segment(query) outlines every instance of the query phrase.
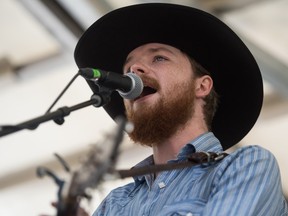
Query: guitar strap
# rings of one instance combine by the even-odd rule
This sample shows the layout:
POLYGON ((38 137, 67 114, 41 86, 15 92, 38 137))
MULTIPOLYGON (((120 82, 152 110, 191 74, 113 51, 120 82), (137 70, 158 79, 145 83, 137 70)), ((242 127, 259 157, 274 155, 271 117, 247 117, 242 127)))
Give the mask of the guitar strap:
POLYGON ((155 165, 150 165, 142 167, 135 167, 131 169, 127 170, 119 170, 115 172, 118 173, 118 174, 120 178, 133 177, 134 177, 147 174, 160 172, 163 171, 167 171, 177 169, 181 169, 191 167, 197 165, 201 165, 205 166, 214 164, 226 157, 228 154, 224 152, 220 153, 210 152, 196 152, 186 157, 186 160, 176 163, 159 164, 155 165))

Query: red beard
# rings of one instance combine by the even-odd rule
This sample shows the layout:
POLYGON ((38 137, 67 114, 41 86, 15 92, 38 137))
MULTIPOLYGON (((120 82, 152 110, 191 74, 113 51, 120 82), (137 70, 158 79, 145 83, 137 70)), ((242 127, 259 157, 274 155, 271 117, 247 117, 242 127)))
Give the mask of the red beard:
MULTIPOLYGON (((132 109, 127 109, 127 116, 128 120, 134 124, 134 130, 129 135, 134 142, 149 146, 156 145, 163 142, 168 139, 178 131, 182 127, 184 127, 188 120, 193 116, 194 111, 195 87, 194 81, 191 77, 191 79, 184 83, 176 84, 173 89, 170 89, 155 105, 151 106, 146 106, 142 109, 138 109, 135 113, 132 109)), ((150 79, 150 83, 154 83, 154 85, 157 85, 155 80, 150 79)))

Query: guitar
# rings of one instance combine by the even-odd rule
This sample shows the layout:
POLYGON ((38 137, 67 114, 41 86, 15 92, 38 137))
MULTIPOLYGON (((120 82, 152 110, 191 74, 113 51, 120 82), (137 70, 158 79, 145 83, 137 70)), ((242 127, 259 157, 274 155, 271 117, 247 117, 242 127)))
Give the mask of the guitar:
POLYGON ((66 181, 58 177, 50 170, 44 167, 39 166, 37 169, 37 173, 38 177, 42 177, 46 175, 52 178, 58 186, 57 198, 58 198, 56 207, 57 211, 57 216, 76 216, 81 199, 92 199, 91 195, 87 193, 87 189, 94 189, 103 182, 104 176, 110 173, 110 175, 114 173, 114 169, 117 159, 119 151, 119 147, 123 140, 124 130, 130 130, 129 124, 122 118, 117 120, 117 127, 105 136, 100 146, 98 145, 94 145, 86 156, 84 161, 81 165, 80 168, 72 172, 71 171, 68 165, 59 155, 55 155, 64 167, 66 171, 70 173, 70 179, 66 181))

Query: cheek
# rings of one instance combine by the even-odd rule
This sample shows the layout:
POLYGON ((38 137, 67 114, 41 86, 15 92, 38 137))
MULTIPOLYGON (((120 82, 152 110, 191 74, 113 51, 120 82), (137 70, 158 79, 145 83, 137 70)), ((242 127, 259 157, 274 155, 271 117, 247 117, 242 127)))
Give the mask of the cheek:
POLYGON ((180 73, 178 74, 174 73, 174 74, 167 76, 162 81, 160 85, 161 86, 161 90, 166 93, 176 92, 178 91, 178 87, 184 84, 185 82, 186 84, 188 80, 191 79, 189 76, 189 79, 187 77, 180 73))

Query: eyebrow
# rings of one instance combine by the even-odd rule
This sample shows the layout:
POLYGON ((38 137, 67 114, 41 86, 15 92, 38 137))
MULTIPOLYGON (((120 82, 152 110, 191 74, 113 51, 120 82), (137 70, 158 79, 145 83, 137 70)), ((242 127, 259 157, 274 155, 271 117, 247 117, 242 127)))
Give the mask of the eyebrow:
MULTIPOLYGON (((156 48, 149 48, 147 51, 150 53, 155 53, 161 51, 166 51, 175 56, 175 53, 174 53, 170 50, 164 47, 160 47, 156 48)), ((131 56, 127 58, 123 65, 123 67, 133 59, 133 56, 131 56)))

